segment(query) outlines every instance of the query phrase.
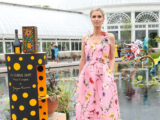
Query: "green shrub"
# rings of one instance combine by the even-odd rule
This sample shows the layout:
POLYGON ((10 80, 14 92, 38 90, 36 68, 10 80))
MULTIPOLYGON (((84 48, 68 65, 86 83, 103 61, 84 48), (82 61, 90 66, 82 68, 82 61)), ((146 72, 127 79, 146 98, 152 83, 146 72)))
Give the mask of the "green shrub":
POLYGON ((152 53, 154 54, 150 54, 153 59, 155 59, 159 57, 160 55, 160 53, 152 53))

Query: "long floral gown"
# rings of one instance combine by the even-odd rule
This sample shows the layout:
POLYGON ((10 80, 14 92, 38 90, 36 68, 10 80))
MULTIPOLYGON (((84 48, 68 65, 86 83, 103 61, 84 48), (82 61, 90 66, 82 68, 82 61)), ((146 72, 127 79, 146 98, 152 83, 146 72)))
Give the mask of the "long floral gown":
MULTIPOLYGON (((109 68, 108 63, 108 59, 110 51, 110 46, 108 42, 107 35, 106 35, 100 44, 93 44, 89 43, 86 41, 81 44, 84 44, 85 46, 86 63, 84 66, 78 78, 77 88, 76 93, 76 109, 75 107, 76 119, 74 120, 119 120, 120 118, 120 113, 118 97, 117 91, 116 82, 112 73, 109 68)), ((90 38, 88 37, 87 41, 90 38)))

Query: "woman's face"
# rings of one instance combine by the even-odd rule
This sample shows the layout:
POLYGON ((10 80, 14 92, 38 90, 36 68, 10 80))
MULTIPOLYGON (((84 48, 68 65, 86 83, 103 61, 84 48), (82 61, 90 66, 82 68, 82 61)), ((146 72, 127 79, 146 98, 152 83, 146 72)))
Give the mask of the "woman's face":
POLYGON ((93 11, 90 18, 91 18, 91 21, 94 27, 101 27, 104 21, 104 19, 103 14, 99 11, 93 11))

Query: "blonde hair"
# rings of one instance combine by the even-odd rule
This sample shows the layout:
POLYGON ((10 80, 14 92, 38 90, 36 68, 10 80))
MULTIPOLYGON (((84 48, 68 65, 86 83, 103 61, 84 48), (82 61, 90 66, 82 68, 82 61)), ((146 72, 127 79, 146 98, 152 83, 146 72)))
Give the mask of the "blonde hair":
POLYGON ((103 19, 105 15, 103 10, 100 8, 94 8, 96 9, 92 9, 90 12, 90 17, 91 17, 93 12, 96 11, 98 11, 102 13, 103 19))

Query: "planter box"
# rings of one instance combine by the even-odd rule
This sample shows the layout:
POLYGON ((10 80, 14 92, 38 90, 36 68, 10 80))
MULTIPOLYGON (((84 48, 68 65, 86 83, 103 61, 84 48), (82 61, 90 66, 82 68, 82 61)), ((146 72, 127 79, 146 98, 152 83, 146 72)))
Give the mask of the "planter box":
POLYGON ((52 115, 47 119, 50 120, 66 120, 66 114, 64 113, 54 112, 53 115, 52 115))

